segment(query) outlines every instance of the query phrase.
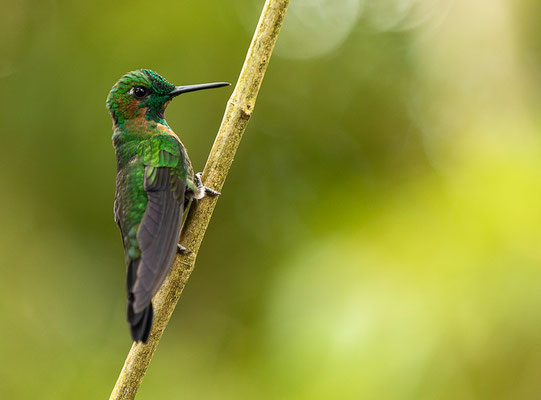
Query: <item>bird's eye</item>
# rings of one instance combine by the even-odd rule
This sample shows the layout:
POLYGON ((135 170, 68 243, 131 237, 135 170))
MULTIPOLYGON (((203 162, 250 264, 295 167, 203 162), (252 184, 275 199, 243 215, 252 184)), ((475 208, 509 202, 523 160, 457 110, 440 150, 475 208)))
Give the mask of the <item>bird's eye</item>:
POLYGON ((148 93, 148 89, 144 87, 139 86, 135 86, 132 90, 132 95, 136 98, 141 99, 145 97, 148 93))

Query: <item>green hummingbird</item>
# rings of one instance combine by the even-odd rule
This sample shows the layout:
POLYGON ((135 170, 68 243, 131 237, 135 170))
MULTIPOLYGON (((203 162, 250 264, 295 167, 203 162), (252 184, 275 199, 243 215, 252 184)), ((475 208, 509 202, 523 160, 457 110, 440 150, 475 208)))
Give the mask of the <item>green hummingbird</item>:
POLYGON ((140 69, 126 74, 114 85, 108 96, 106 104, 113 121, 113 134, 112 139, 117 162, 116 191, 114 205, 114 218, 120 229, 124 248, 127 271, 127 316, 133 340, 147 342, 150 333, 153 317, 152 299, 165 279, 177 251, 189 251, 178 244, 183 212, 190 199, 199 199, 207 195, 220 194, 201 183, 201 173, 195 175, 185 147, 166 122, 164 112, 169 102, 175 97, 183 93, 226 86, 230 83, 222 82, 183 86, 174 86, 156 72, 146 69, 140 69))

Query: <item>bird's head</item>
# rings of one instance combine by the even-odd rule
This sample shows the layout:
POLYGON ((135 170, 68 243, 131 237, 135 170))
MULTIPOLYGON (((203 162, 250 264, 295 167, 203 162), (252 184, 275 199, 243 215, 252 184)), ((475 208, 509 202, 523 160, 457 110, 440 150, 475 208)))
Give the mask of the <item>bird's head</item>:
POLYGON ((183 93, 206 89, 216 88, 229 85, 229 83, 221 82, 182 86, 176 86, 171 84, 164 78, 155 72, 147 69, 140 69, 126 74, 113 86, 107 98, 106 105, 116 125, 122 124, 128 120, 143 117, 147 119, 162 123, 165 123, 164 116, 165 109, 168 103, 175 97, 183 93))

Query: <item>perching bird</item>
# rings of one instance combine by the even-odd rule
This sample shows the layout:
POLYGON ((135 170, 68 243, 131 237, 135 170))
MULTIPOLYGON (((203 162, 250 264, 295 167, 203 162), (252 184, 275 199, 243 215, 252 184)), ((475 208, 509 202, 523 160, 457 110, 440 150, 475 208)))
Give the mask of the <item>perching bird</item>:
POLYGON ((128 72, 111 88, 106 104, 113 120, 113 144, 116 151, 117 166, 116 191, 114 206, 114 218, 120 229, 124 247, 127 270, 127 316, 133 340, 147 342, 150 333, 153 317, 152 298, 157 292, 169 270, 176 252, 186 250, 177 244, 184 208, 192 198, 199 199, 207 195, 220 194, 202 185, 200 174, 195 174, 185 148, 177 136, 169 127, 164 116, 165 108, 172 99, 182 93, 225 86, 230 84, 223 82, 184 86, 174 86, 157 73, 147 69, 128 72))

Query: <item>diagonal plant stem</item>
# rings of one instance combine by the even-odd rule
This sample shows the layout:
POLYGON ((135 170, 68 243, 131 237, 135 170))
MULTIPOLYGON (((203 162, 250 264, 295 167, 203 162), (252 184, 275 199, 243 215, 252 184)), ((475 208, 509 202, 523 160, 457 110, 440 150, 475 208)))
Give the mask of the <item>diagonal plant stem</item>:
MULTIPOLYGON (((204 169, 203 180, 207 186, 220 191, 223 185, 248 122, 253 111, 257 96, 290 0, 266 0, 263 10, 235 88, 227 104, 223 120, 204 169)), ((193 252, 177 256, 169 274, 153 300, 155 313, 152 331, 147 343, 133 343, 109 400, 134 399, 148 366, 194 266, 197 254, 217 201, 217 197, 206 197, 192 204, 182 230, 181 244, 193 252)))

